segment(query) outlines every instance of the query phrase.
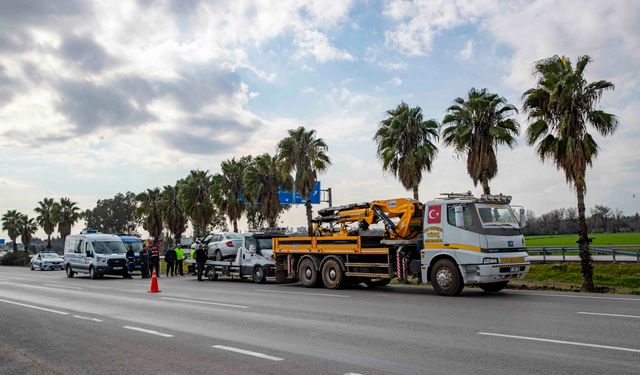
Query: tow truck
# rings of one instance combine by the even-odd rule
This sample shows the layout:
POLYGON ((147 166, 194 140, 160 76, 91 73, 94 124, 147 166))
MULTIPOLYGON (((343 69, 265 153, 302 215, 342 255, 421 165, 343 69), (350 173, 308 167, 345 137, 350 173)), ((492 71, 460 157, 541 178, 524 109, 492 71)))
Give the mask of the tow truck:
POLYGON ((496 292, 505 288, 509 280, 524 278, 530 267, 521 230, 526 224, 524 208, 510 205, 511 197, 506 195, 484 195, 476 197, 469 193, 447 193, 424 204, 409 198, 379 200, 322 209, 314 220, 313 236, 274 238, 273 245, 276 267, 276 283, 297 280, 305 287, 322 286, 335 290, 351 284, 365 283, 369 287, 384 286, 396 277, 400 283, 406 283, 409 276, 416 277, 419 282, 431 282, 435 290, 446 296, 460 295, 465 285, 476 285, 488 292, 496 292), (383 224, 384 230, 371 230, 370 225, 383 224))
MULTIPOLYGON (((266 282, 268 277, 275 277, 275 263, 273 258, 272 239, 283 236, 285 233, 273 231, 263 231, 259 232, 251 232, 243 234, 242 243, 237 252, 235 259, 228 261, 207 260, 205 264, 205 276, 210 280, 216 280, 221 276, 227 276, 232 278, 247 279, 251 279, 256 283, 260 284, 266 282)), ((189 263, 194 262, 190 260, 189 263)))

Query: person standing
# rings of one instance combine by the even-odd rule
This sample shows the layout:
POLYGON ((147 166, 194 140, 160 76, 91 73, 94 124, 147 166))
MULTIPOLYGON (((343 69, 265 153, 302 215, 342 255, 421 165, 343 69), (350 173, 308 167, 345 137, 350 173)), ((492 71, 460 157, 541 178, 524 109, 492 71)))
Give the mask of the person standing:
POLYGON ((195 255, 197 267, 197 277, 198 281, 203 281, 202 277, 203 275, 205 263, 207 259, 206 251, 205 250, 203 245, 200 245, 195 252, 195 255))
POLYGON ((153 241, 150 246, 149 254, 150 258, 150 259, 151 270, 152 274, 155 269, 156 277, 160 277, 160 256, 159 249, 156 242, 154 241, 153 241))
POLYGON ((194 261, 190 263, 189 264, 187 272, 190 273, 195 276, 197 273, 197 268, 195 264, 193 262, 196 262, 195 261, 195 256, 196 248, 192 248, 190 254, 190 260, 192 261, 194 261))
POLYGON ((165 256, 166 268, 166 272, 167 278, 171 273, 171 276, 175 276, 175 271, 176 251, 171 248, 166 251, 165 256))
POLYGON ((140 258, 141 266, 141 274, 143 279, 149 277, 149 255, 148 250, 146 245, 145 244, 139 254, 140 258))
POLYGON ((135 254, 132 246, 128 246, 128 249, 126 253, 127 267, 127 278, 132 279, 133 277, 133 272, 135 265, 135 254))
POLYGON ((183 264, 184 256, 184 250, 183 250, 181 245, 178 245, 175 251, 176 253, 176 276, 179 270, 180 276, 184 276, 183 264))

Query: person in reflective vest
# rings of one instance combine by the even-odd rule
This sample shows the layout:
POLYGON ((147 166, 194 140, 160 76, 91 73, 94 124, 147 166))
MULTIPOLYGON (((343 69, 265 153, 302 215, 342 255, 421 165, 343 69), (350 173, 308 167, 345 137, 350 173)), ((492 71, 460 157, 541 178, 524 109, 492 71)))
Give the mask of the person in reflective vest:
POLYGON ((183 264, 184 256, 184 250, 183 250, 181 245, 178 245, 175 250, 176 254, 176 274, 179 272, 181 276, 184 276, 183 264))

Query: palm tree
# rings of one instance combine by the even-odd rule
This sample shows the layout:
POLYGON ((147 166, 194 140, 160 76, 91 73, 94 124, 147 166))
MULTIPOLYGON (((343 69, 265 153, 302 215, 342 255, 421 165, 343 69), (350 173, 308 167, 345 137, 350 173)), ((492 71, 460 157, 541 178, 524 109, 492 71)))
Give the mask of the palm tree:
POLYGON ((216 185, 216 196, 219 205, 226 213, 230 221, 233 225, 234 232, 238 232, 238 227, 237 223, 245 209, 245 205, 242 199, 242 195, 244 188, 243 178, 245 169, 251 161, 251 157, 247 156, 237 160, 234 158, 222 162, 221 167, 222 173, 216 185))
POLYGON ((324 172, 331 163, 330 159, 327 154, 328 147, 322 138, 316 138, 316 130, 307 130, 301 126, 299 128, 288 130, 288 136, 281 140, 278 145, 278 151, 279 159, 284 162, 285 171, 289 174, 295 170, 294 181, 294 187, 306 201, 305 203, 309 236, 312 236, 312 208, 310 199, 310 195, 316 183, 318 173, 324 172))
POLYGON ((59 202, 55 202, 52 211, 52 218, 57 223, 59 232, 63 241, 67 238, 65 237, 70 234, 72 226, 80 220, 82 214, 76 202, 71 201, 68 197, 63 197, 59 202))
POLYGON ((246 168, 244 176, 244 183, 246 187, 247 196, 252 203, 257 203, 261 213, 265 218, 269 227, 277 227, 277 221, 282 211, 282 207, 279 202, 278 189, 291 189, 293 185, 292 177, 287 171, 286 165, 282 162, 281 158, 274 157, 266 153, 255 158, 254 162, 246 168))
POLYGON ((16 238, 20 235, 19 226, 19 220, 22 215, 16 210, 8 210, 2 217, 2 230, 6 231, 13 244, 13 252, 17 251, 17 245, 16 238))
POLYGON ((577 196, 579 243, 582 274, 582 288, 585 292, 594 290, 592 260, 589 248, 590 240, 588 236, 585 215, 584 195, 586 188, 586 168, 591 165, 597 156, 599 147, 588 130, 592 129, 603 136, 611 135, 618 127, 618 120, 616 116, 596 108, 604 92, 615 88, 611 82, 603 80, 588 82, 584 77, 585 68, 592 59, 588 56, 581 56, 574 67, 567 57, 553 57, 535 62, 534 73, 538 80, 536 86, 523 93, 523 107, 528 116, 530 124, 527 130, 527 140, 530 145, 536 144, 537 155, 543 160, 552 160, 556 167, 564 172, 567 183, 575 188, 577 196))
MULTIPOLYGON (((180 190, 180 197, 186 214, 192 221, 198 232, 206 233, 207 227, 211 222, 215 209, 212 194, 213 187, 212 178, 208 171, 192 170, 190 174, 185 180, 184 184, 180 190)), ((196 237, 202 233, 195 233, 196 237)))
POLYGON ((179 180, 175 186, 167 185, 163 189, 160 202, 164 221, 168 229, 173 233, 175 242, 176 244, 180 244, 182 235, 186 229, 187 223, 187 218, 180 197, 180 190, 184 180, 179 180))
POLYGON ((377 142, 377 154, 383 165, 383 170, 391 173, 399 179, 405 189, 412 190, 414 199, 419 200, 418 188, 421 181, 423 171, 431 171, 432 163, 436 156, 438 150, 431 140, 438 140, 438 131, 439 125, 435 119, 424 120, 422 110, 419 106, 411 107, 402 101, 396 108, 386 112, 387 118, 380 122, 380 126, 373 139, 377 142))
POLYGON ((479 181, 482 185, 484 194, 490 194, 489 180, 493 179, 497 173, 496 148, 500 143, 512 147, 516 142, 516 138, 519 133, 519 123, 511 117, 517 114, 517 109, 512 105, 508 103, 506 99, 484 89, 479 90, 472 88, 468 93, 467 100, 459 97, 454 100, 454 104, 447 109, 448 113, 443 120, 443 126, 448 125, 442 132, 443 141, 446 146, 453 146, 458 155, 466 153, 467 159, 467 170, 476 187, 479 181))
POLYGON ((33 218, 30 218, 26 215, 20 215, 18 222, 18 230, 20 234, 22 244, 23 244, 25 253, 28 253, 28 249, 31 242, 33 238, 33 234, 38 230, 38 226, 36 222, 33 218))
POLYGON ((140 219, 142 219, 143 227, 156 242, 162 237, 163 223, 163 214, 161 202, 161 194, 159 188, 150 189, 137 195, 136 198, 139 204, 136 210, 136 216, 140 219))
POLYGON ((51 234, 54 232, 56 223, 53 216, 54 200, 53 198, 44 198, 43 200, 38 202, 38 206, 33 210, 38 214, 36 218, 38 225, 42 227, 47 235, 47 250, 51 250, 51 234))

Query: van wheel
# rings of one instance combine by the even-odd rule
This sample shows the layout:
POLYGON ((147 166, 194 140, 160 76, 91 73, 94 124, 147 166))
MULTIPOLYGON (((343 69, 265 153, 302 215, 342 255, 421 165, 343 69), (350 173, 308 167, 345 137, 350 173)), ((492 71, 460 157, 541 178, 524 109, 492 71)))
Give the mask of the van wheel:
POLYGON ((460 294, 464 286, 464 283, 461 275, 455 263, 448 259, 438 260, 432 268, 431 279, 434 289, 442 295, 449 296, 456 296, 460 294))
POLYGON ((89 275, 90 279, 94 279, 93 280, 97 279, 97 275, 93 266, 90 266, 89 271, 89 275))
POLYGON ((265 273, 262 267, 260 266, 255 266, 253 272, 253 279, 256 284, 261 284, 265 283, 266 279, 265 273))
POLYGON ((68 278, 73 278, 75 274, 75 272, 73 272, 70 265, 67 265, 65 271, 66 269, 66 274, 68 278))
POLYGON ((222 254, 220 250, 216 250, 215 253, 215 260, 218 261, 222 261, 223 259, 222 254))
POLYGON ((493 293, 498 292, 506 287, 508 283, 508 281, 503 281, 505 282, 500 282, 484 284, 480 284, 479 287, 484 291, 488 293, 493 293))
POLYGON ((345 277, 340 265, 337 260, 333 259, 329 259, 325 261, 322 267, 322 278, 325 288, 332 289, 340 289, 344 285, 344 281, 345 277))
POLYGON ((298 267, 298 277, 303 287, 315 287, 318 282, 318 273, 316 270, 314 262, 310 258, 305 258, 300 263, 298 267))

